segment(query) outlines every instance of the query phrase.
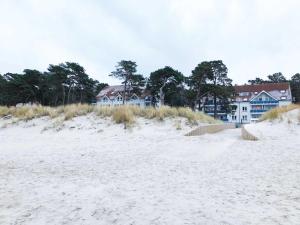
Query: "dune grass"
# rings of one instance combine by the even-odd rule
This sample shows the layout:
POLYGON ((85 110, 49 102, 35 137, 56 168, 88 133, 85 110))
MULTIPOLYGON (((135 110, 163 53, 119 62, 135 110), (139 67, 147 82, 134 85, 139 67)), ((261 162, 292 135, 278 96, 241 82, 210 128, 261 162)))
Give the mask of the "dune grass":
POLYGON ((115 121, 117 123, 123 123, 130 124, 134 122, 135 117, 132 110, 131 111, 129 107, 117 107, 113 112, 112 117, 114 122, 115 121))
POLYGON ((23 120, 30 120, 36 118, 47 116, 51 118, 61 117, 65 120, 69 120, 75 117, 80 116, 86 115, 92 113, 97 116, 102 117, 111 117, 114 122, 119 123, 133 123, 137 117, 142 117, 148 119, 156 119, 161 121, 167 118, 172 118, 181 117, 186 118, 189 122, 194 123, 200 122, 205 123, 220 123, 220 122, 211 117, 200 112, 193 112, 190 108, 182 107, 177 108, 173 107, 164 106, 159 108, 148 107, 144 108, 136 106, 128 105, 112 107, 106 106, 96 106, 85 104, 71 104, 71 105, 55 107, 37 106, 8 107, 0 106, 0 118, 7 116, 11 116, 18 119, 23 120))
POLYGON ((280 119, 283 114, 292 110, 296 109, 300 109, 300 105, 294 104, 289 104, 289 105, 277 107, 268 111, 261 116, 260 121, 265 121, 267 120, 272 121, 278 119, 280 119))
POLYGON ((46 116, 48 116, 52 118, 56 116, 56 110, 54 110, 54 108, 42 106, 37 106, 29 107, 31 106, 15 107, 5 107, 1 106, 0 109, 0 117, 6 116, 10 116, 9 115, 22 120, 29 120, 35 118, 46 116))

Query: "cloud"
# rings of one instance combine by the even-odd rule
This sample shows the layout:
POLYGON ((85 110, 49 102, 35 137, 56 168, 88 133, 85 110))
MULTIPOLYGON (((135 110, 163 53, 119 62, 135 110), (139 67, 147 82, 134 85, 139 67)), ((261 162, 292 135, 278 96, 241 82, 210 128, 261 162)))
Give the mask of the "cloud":
POLYGON ((257 76, 263 76, 280 71, 289 77, 299 71, 298 63, 299 53, 299 41, 300 29, 298 25, 300 18, 297 11, 300 5, 300 1, 292 0, 286 0, 283 5, 281 0, 250 1, 244 0, 188 0, 184 1, 176 0, 155 0, 151 1, 129 0, 102 1, 90 0, 83 1, 75 0, 25 0, 21 1, 13 0, 2 0, 0 11, 1 15, 0 26, 0 73, 11 72, 20 72, 25 68, 34 68, 45 71, 49 64, 53 64, 65 61, 76 61, 83 65, 92 76, 102 82, 116 83, 120 81, 107 77, 119 60, 126 59, 137 61, 139 72, 147 76, 153 71, 168 64, 181 71, 188 76, 193 68, 202 61, 207 60, 222 59, 229 69, 229 76, 237 83, 242 83, 257 76))

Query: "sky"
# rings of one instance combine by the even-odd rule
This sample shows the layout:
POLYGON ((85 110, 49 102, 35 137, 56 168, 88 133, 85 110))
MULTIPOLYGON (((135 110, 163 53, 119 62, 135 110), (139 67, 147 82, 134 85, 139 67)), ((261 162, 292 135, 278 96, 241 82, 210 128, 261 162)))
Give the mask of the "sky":
POLYGON ((9 72, 20 73, 25 69, 37 69, 45 72, 49 64, 56 64, 67 61, 76 62, 83 66, 91 77, 100 81, 117 85, 120 81, 108 76, 118 62, 122 60, 131 60, 136 62, 138 66, 138 73, 148 76, 152 72, 165 66, 170 66, 188 76, 201 61, 222 60, 228 68, 228 76, 232 79, 234 84, 242 84, 258 76, 265 79, 267 75, 277 72, 281 72, 288 78, 300 71, 300 12, 300 0, 164 0, 25 0, 0 0, 0 75, 9 72))

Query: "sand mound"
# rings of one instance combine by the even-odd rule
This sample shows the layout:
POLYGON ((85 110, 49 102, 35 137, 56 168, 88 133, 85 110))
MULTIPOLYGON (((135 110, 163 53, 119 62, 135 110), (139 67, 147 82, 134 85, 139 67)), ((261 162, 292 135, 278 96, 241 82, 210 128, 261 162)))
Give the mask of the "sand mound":
POLYGON ((280 115, 277 119, 263 121, 255 124, 251 124, 245 125, 245 129, 246 129, 252 134, 258 138, 261 139, 282 139, 282 138, 286 139, 292 136, 299 135, 300 133, 300 109, 296 109, 289 111, 280 115))

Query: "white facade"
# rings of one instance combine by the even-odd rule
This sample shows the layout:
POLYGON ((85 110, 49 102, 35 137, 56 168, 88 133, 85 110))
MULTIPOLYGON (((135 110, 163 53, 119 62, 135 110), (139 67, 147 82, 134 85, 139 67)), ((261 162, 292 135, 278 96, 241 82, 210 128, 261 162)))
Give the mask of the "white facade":
MULTIPOLYGON (((109 96, 104 96, 100 98, 97 99, 97 105, 106 106, 119 106, 123 104, 123 98, 121 95, 117 95, 119 96, 112 98, 107 97, 109 96)), ((142 107, 150 106, 148 105, 151 104, 151 101, 147 101, 144 97, 143 99, 138 97, 134 94, 129 99, 125 100, 125 104, 141 106, 142 107)))
POLYGON ((235 102, 230 106, 235 106, 236 108, 235 110, 233 109, 231 114, 227 117, 229 122, 245 123, 249 123, 251 121, 250 106, 250 102, 235 102))
MULTIPOLYGON (((118 85, 114 86, 108 86, 106 87, 102 90, 100 92, 97 96, 97 103, 95 104, 102 106, 118 106, 123 105, 123 95, 124 86, 122 85, 118 85)), ((130 94, 131 93, 126 93, 126 95, 125 104, 134 105, 142 107, 150 106, 151 104, 151 96, 138 96, 138 95, 134 93, 130 94)), ((128 90, 131 91, 133 90, 128 90)))
POLYGON ((280 85, 278 84, 265 84, 260 86, 258 85, 253 85, 253 92, 251 89, 250 85, 245 86, 246 91, 243 91, 243 87, 239 86, 237 94, 239 95, 235 99, 235 101, 231 104, 232 110, 231 114, 227 116, 229 122, 240 123, 249 123, 258 121, 261 116, 266 112, 273 108, 280 106, 287 105, 292 103, 292 99, 291 92, 289 84, 284 83, 280 85), (268 91, 263 90, 263 88, 270 90, 268 91), (258 91, 260 88, 262 89, 259 93, 258 91))

